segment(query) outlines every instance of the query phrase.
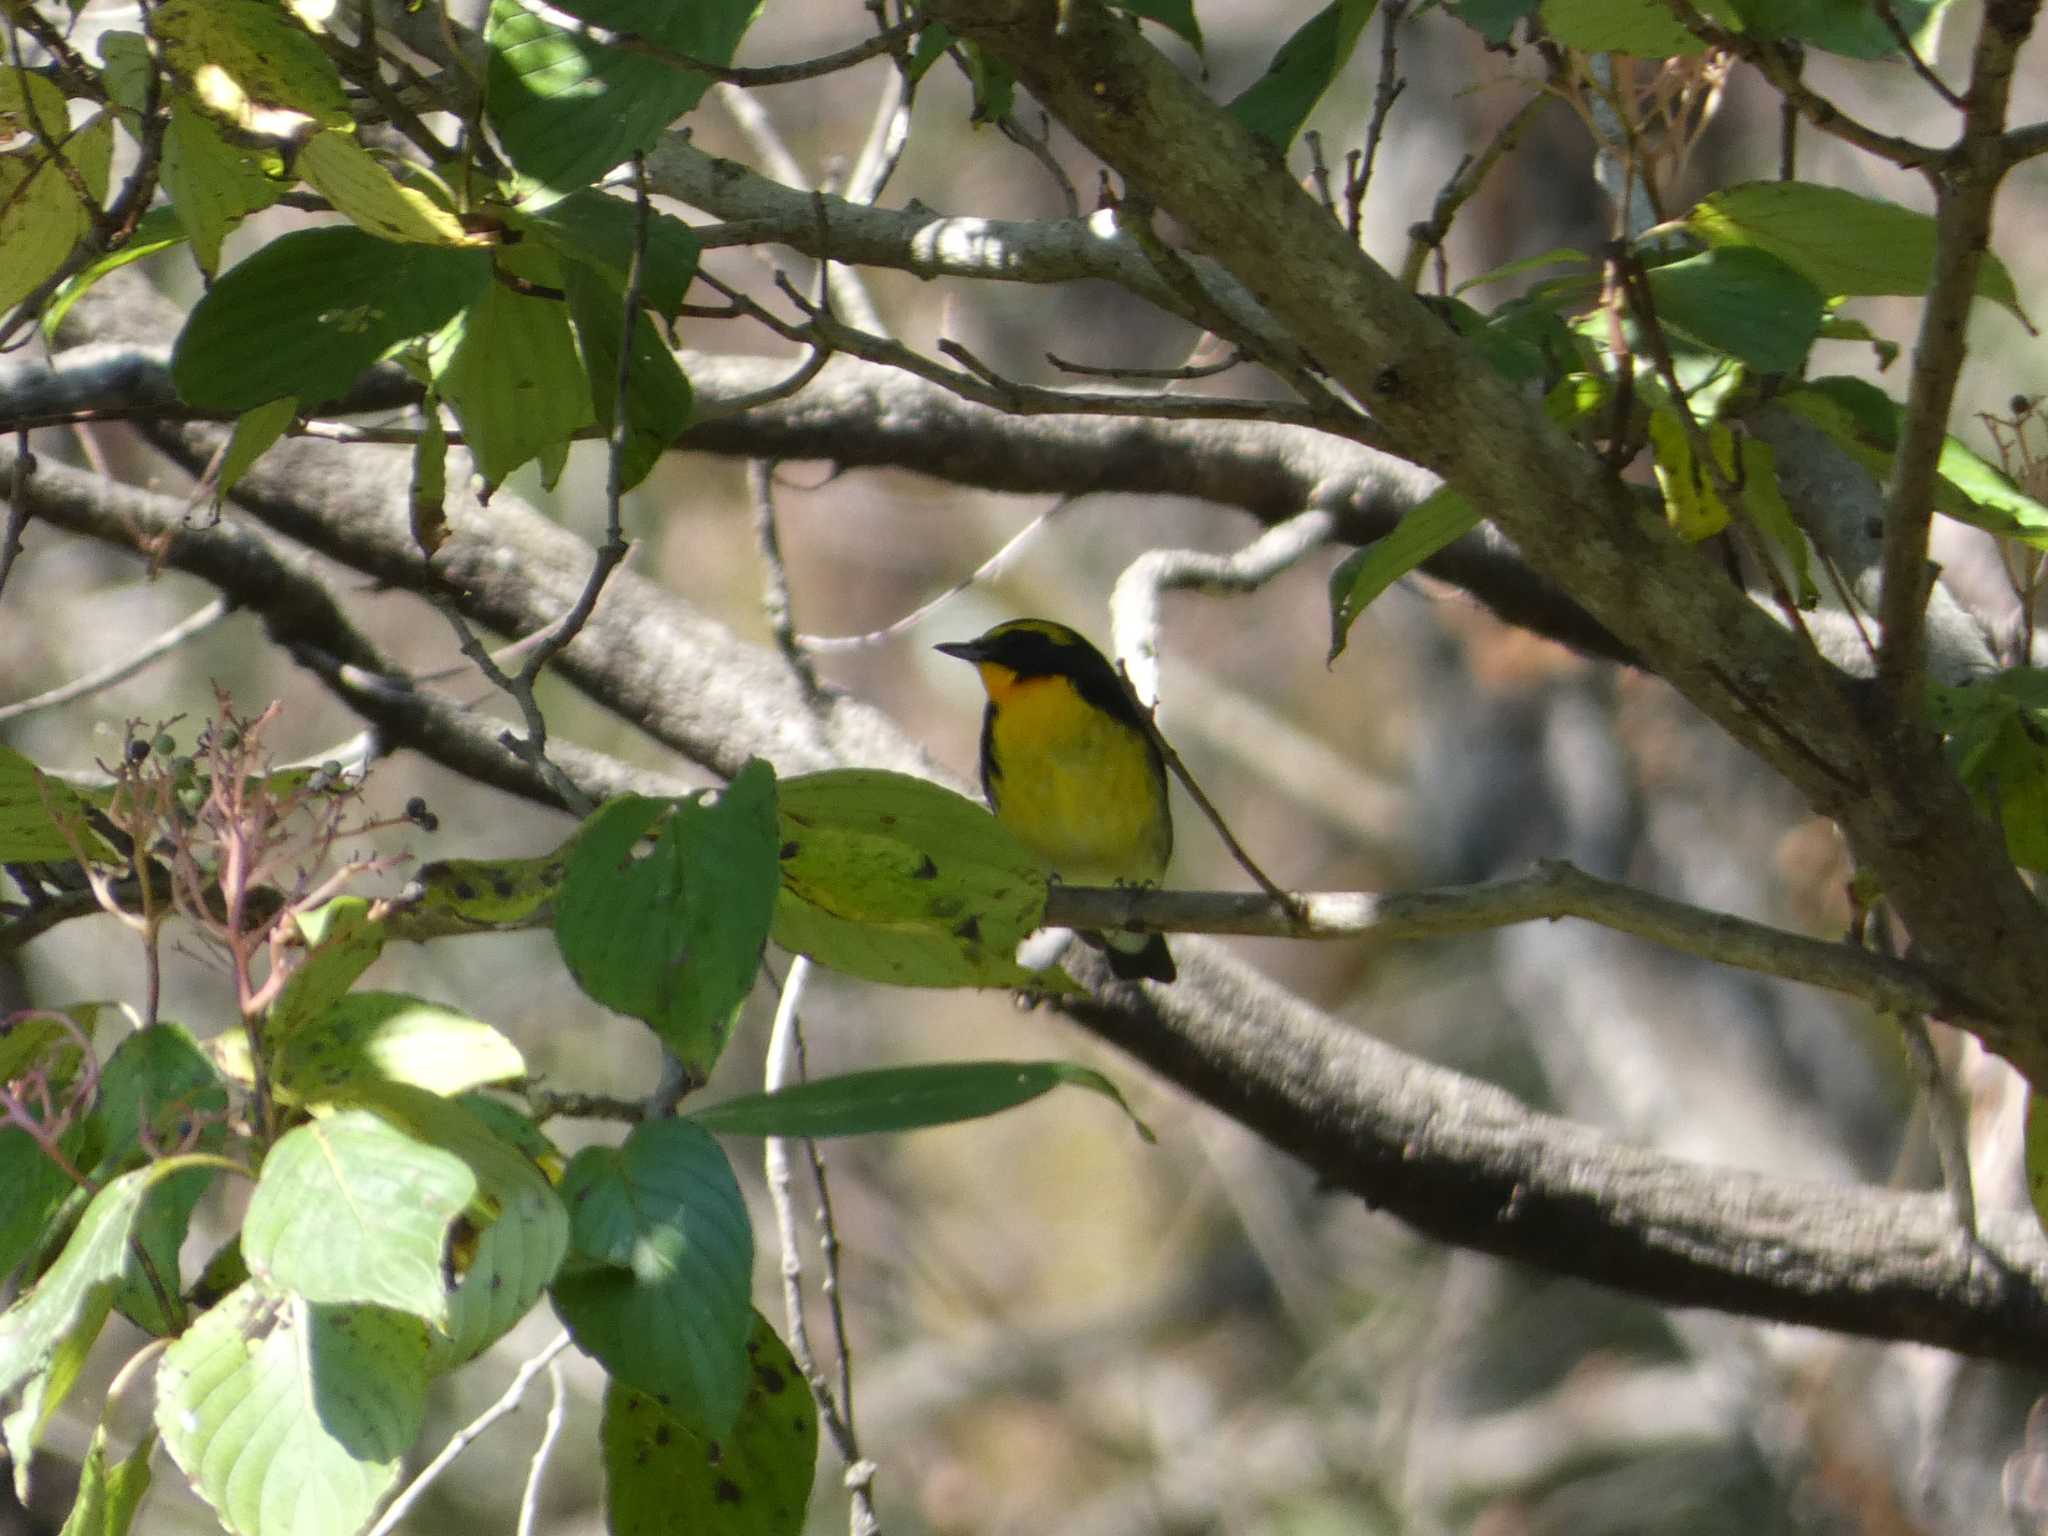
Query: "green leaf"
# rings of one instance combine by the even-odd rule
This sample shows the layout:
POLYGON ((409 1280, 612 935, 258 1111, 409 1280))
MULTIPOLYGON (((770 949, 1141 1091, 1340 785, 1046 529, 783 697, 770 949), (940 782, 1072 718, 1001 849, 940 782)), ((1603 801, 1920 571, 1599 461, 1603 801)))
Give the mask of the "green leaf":
POLYGON ((1202 33, 1191 0, 1108 0, 1112 6, 1129 14, 1160 24, 1184 40, 1199 56, 1204 48, 1202 33))
POLYGON ((2016 668, 1962 686, 1930 688, 1930 715, 1948 737, 1948 750, 1958 774, 1981 807, 2003 825, 2009 856, 2021 867, 2038 872, 2048 871, 2048 669, 2016 668))
POLYGON ((102 1072, 98 1097, 86 1124, 87 1137, 80 1150, 90 1176, 101 1182, 147 1160, 164 1148, 183 1147, 194 1141, 194 1124, 209 1125, 215 1134, 197 1139, 197 1144, 210 1149, 221 1142, 220 1126, 229 1109, 226 1085, 206 1052, 186 1029, 174 1023, 158 1023, 127 1036, 108 1058, 102 1072))
MULTIPOLYGON (((1876 60, 1903 57, 1895 36, 1869 0, 1735 0, 1749 30, 1762 38, 1793 40, 1815 48, 1861 59, 1876 60)), ((1939 22, 1949 0, 1890 0, 1894 16, 1924 58, 1932 58, 1939 22)))
POLYGON ((741 1410, 748 1384, 747 1349, 753 1243, 745 1202, 724 1153, 707 1132, 686 1120, 668 1119, 637 1124, 619 1148, 589 1147, 576 1154, 562 1180, 562 1196, 571 1211, 573 1258, 551 1288, 557 1311, 580 1347, 598 1359, 615 1379, 661 1398, 674 1416, 712 1438, 724 1438, 741 1410))
POLYGON ((423 425, 414 447, 408 505, 410 527, 415 546, 430 560, 449 537, 445 504, 447 485, 447 437, 441 414, 439 396, 429 388, 421 405, 423 425))
POLYGON ((989 52, 976 42, 960 43, 960 51, 966 62, 973 103, 970 120, 975 123, 1001 120, 1010 116, 1013 110, 1016 79, 1014 70, 1005 59, 989 52))
MULTIPOLYGON (((630 266, 637 213, 632 202, 586 187, 537 212, 513 214, 511 223, 538 238, 566 260, 571 271, 580 264, 602 273, 613 291, 623 293, 630 266)), ((697 269, 700 247, 696 234, 674 215, 650 211, 639 289, 644 305, 671 321, 680 310, 697 269)))
MULTIPOLYGON (((1932 281, 1936 228, 1931 216, 1831 186, 1800 182, 1748 182, 1713 193, 1695 206, 1686 219, 1695 233, 1713 248, 1746 246, 1764 250, 1802 273, 1826 295, 1925 295, 1932 281)), ((2019 303, 2011 274, 1994 253, 1986 253, 1977 279, 1976 296, 1999 303, 2032 329, 2019 303)))
POLYGON ((463 1104, 408 1084, 385 1082, 356 1085, 351 1097, 412 1137, 460 1157, 476 1176, 478 1198, 452 1233, 445 1261, 454 1281, 444 1330, 431 1335, 428 1370, 436 1375, 464 1363, 498 1340, 527 1314, 560 1267, 569 1242, 569 1217, 553 1186, 534 1161, 492 1131, 488 1124, 463 1104))
POLYGON ((217 270, 223 238, 249 214, 273 204, 289 186, 274 155, 260 156, 257 152, 231 142, 187 97, 174 98, 165 131, 161 175, 176 216, 191 241, 194 258, 209 277, 217 270))
POLYGON ((312 34, 296 21, 288 7, 263 0, 166 0, 151 12, 151 27, 171 71, 188 81, 209 110, 242 130, 280 138, 293 137, 309 120, 323 128, 346 128, 354 121, 336 69, 312 34))
POLYGON ((298 403, 296 397, 285 397, 241 414, 238 418, 213 487, 216 511, 250 467, 281 438, 297 417, 298 403))
POLYGON ((410 1137, 369 1110, 344 1110, 291 1130, 275 1143, 266 1157, 243 1223, 243 1255, 253 1278, 315 1302, 376 1304, 438 1324, 446 1318, 448 1294, 441 1269, 450 1226, 477 1196, 477 1177, 459 1157, 410 1137))
POLYGON ((83 268, 60 286, 43 312, 40 326, 46 343, 55 340, 58 329, 71 306, 108 273, 174 246, 186 239, 175 211, 168 207, 157 207, 144 214, 127 241, 83 268))
MULTIPOLYGON (((2019 489, 2001 470, 1980 458, 1958 440, 1948 436, 1938 462, 1937 511, 2001 537, 2015 538, 2048 551, 2048 506, 2019 489)), ((1778 402, 1826 432, 1881 482, 1888 477, 1904 408, 1866 380, 1829 375, 1778 396, 1778 402)))
POLYGON ((2048 551, 2048 506, 2023 491, 2001 470, 1979 456, 1954 436, 1945 437, 1937 468, 1944 484, 1959 493, 1960 506, 1945 497, 1937 501, 1937 509, 1958 520, 2000 536, 2018 539, 2036 548, 2048 551))
POLYGON ((386 167, 345 132, 326 130, 316 134, 299 148, 294 160, 294 170, 323 194, 334 208, 366 231, 386 240, 455 246, 477 243, 452 212, 418 189, 401 185, 386 167))
MULTIPOLYGON (((1664 499, 1667 520, 1680 537, 1693 543, 1715 535, 1726 527, 1732 515, 1708 466, 1702 463, 1677 408, 1667 404, 1654 407, 1649 416, 1649 433, 1655 456, 1654 471, 1664 499)), ((1704 429, 1722 479, 1732 483, 1735 470, 1733 437, 1727 424, 1717 422, 1704 429)))
MULTIPOLYGON (((661 131, 696 105, 711 83, 710 77, 602 44, 543 19, 512 0, 493 0, 486 35, 488 53, 485 115, 519 171, 546 188, 565 193, 587 185, 604 172, 650 147, 661 131)), ((664 7, 580 4, 560 7, 603 25, 629 30, 710 64, 728 64, 753 13, 753 1, 698 0, 664 7)))
POLYGON ((196 1490, 235 1536, 356 1536, 396 1481, 421 1425, 426 1382, 427 1329, 417 1318, 372 1307, 328 1307, 276 1293, 252 1280, 234 1290, 169 1347, 158 1368, 156 1423, 167 1449, 196 1490))
POLYGON ((479 931, 532 924, 558 899, 573 837, 551 853, 526 858, 437 860, 421 867, 414 885, 408 892, 405 918, 417 914, 429 931, 479 931))
POLYGON ((1087 1067, 1060 1061, 971 1061, 879 1069, 812 1081, 773 1092, 746 1096, 694 1111, 688 1118, 714 1133, 818 1139, 911 1130, 981 1118, 1024 1104, 1065 1083, 1100 1093, 1122 1108, 1147 1142, 1154 1139, 1109 1078, 1087 1067))
MULTIPOLYGON (((43 1014, 27 1014, 0 1021, 0 1083, 9 1082, 34 1068, 42 1068, 54 1079, 67 1079, 75 1070, 81 1051, 72 1034, 59 1019, 43 1014)), ((90 1037, 91 1028, 80 1022, 79 1028, 90 1037)))
POLYGON ((1332 637, 1328 661, 1333 663, 1344 651, 1352 625, 1369 604, 1396 581, 1477 526, 1484 518, 1467 499, 1445 484, 1406 512, 1390 534, 1358 549, 1339 564, 1330 577, 1332 637))
MULTIPOLYGON (((174 1023, 158 1023, 129 1035, 108 1058, 101 1075, 98 1097, 72 1153, 93 1180, 102 1184, 133 1168, 148 1168, 163 1151, 217 1151, 224 1141, 229 1099, 220 1073, 188 1031, 174 1023)), ((184 1320, 174 1298, 180 1289, 179 1257, 195 1205, 211 1185, 214 1168, 194 1165, 164 1176, 135 1220, 132 1249, 139 1247, 143 1256, 115 1284, 113 1303, 135 1324, 159 1336, 178 1330, 184 1320)))
POLYGON ((1824 317, 1819 333, 1820 340, 1864 342, 1871 346, 1879 371, 1888 369, 1903 350, 1897 342, 1873 332, 1863 321, 1832 313, 1824 317))
POLYGON ((1819 330, 1826 304, 1820 291, 1795 269, 1763 250, 1747 246, 1729 246, 1649 270, 1646 280, 1659 322, 1712 349, 1730 354, 1760 372, 1785 373, 1800 369, 1819 330))
POLYGON ((60 1339, 45 1370, 30 1380, 18 1409, 7 1416, 4 1425, 5 1450, 15 1469, 15 1488, 18 1499, 25 1504, 31 1496, 30 1471, 36 1452, 56 1414, 74 1390, 107 1316, 110 1301, 103 1297, 87 1309, 83 1318, 60 1339))
POLYGON ((1547 392, 1544 403, 1546 416, 1563 430, 1569 431, 1598 414, 1609 409, 1613 398, 1612 381, 1596 374, 1576 372, 1567 375, 1547 392))
MULTIPOLYGON (((10 1272, 40 1248, 49 1234, 49 1223, 64 1199, 75 1187, 60 1167, 25 1130, 15 1126, 0 1127, 0 1272, 10 1272)), ((75 1158, 77 1135, 66 1139, 64 1150, 75 1158)))
POLYGON ((1784 555, 1790 565, 1799 604, 1810 609, 1819 599, 1812 575, 1810 546, 1782 492, 1775 461, 1775 453, 1769 444, 1745 435, 1738 440, 1742 501, 1746 514, 1771 544, 1784 555))
POLYGON ((551 443, 564 442, 596 420, 583 366, 570 333, 567 310, 559 301, 517 292, 502 282, 492 282, 435 338, 429 349, 429 366, 437 393, 447 402, 464 429, 466 449, 486 482, 495 486, 551 443))
POLYGON ((2038 1095, 2030 1089, 2026 1109, 2024 1137, 2024 1167, 2032 1205, 2044 1229, 2048 1231, 2048 1113, 2043 1112, 2038 1095))
POLYGON ((848 974, 904 986, 1046 987, 1058 978, 1025 970, 1013 961, 1017 947, 1043 920, 1047 875, 1043 864, 981 806, 928 781, 881 770, 835 770, 786 780, 781 789, 781 890, 774 913, 774 942, 848 974))
POLYGON ((341 897, 298 920, 301 933, 309 947, 298 961, 266 1017, 265 1040, 274 1049, 291 1041, 296 1034, 337 1004, 381 953, 385 938, 382 923, 369 919, 369 901, 359 897, 341 897))
POLYGON ((281 1097, 302 1104, 337 1101, 365 1083, 400 1082, 448 1096, 525 1075, 525 1061, 514 1044, 492 1026, 444 1005, 402 994, 366 991, 349 993, 279 1045, 272 1066, 272 1082, 281 1097))
MULTIPOLYGON (((1589 254, 1575 248, 1559 247, 1538 255, 1514 260, 1458 284, 1452 291, 1453 297, 1460 296, 1474 288, 1530 272, 1560 265, 1572 267, 1590 275, 1598 269, 1589 254)), ((1533 9, 1534 0, 1526 0, 1533 9)))
POLYGON ((148 42, 141 32, 115 29, 102 32, 96 46, 104 67, 101 79, 110 102, 124 114, 124 125, 139 128, 139 123, 129 123, 148 110, 150 85, 155 69, 148 42))
POLYGON ((222 276, 194 308, 173 351, 173 380, 182 399, 195 408, 239 412, 291 395, 314 407, 343 395, 361 373, 402 344, 440 327, 490 283, 491 259, 484 251, 388 242, 347 225, 290 232, 270 242, 222 276))
POLYGON ((1530 384, 1556 376, 1575 354, 1570 330, 1547 298, 1529 297, 1508 300, 1491 317, 1456 298, 1426 297, 1422 302, 1460 335, 1470 340, 1494 371, 1519 384, 1530 384))
POLYGON ((1301 26, 1273 56, 1261 78, 1230 103, 1230 111, 1253 133, 1284 154, 1317 104, 1349 60, 1363 30, 1376 8, 1377 0, 1335 0, 1301 26))
POLYGON ((0 746, 0 862, 64 862, 76 859, 80 851, 89 857, 111 852, 97 834, 89 831, 83 823, 90 806, 86 798, 59 780, 41 771, 31 760, 11 748, 0 746), (64 834, 67 828, 83 843, 80 850, 64 834))
MULTIPOLYGON (((90 188, 96 182, 103 189, 112 140, 113 118, 103 113, 86 126, 65 136, 54 155, 36 146, 19 155, 0 157, 0 247, 8 257, 0 266, 0 314, 14 307, 59 271, 93 227, 93 211, 81 202, 61 162, 69 162, 90 188)), ((61 135, 68 121, 62 96, 38 76, 25 75, 33 84, 26 96, 36 107, 46 131, 61 135), (46 90, 55 97, 55 117, 43 111, 46 90)), ((19 71, 0 67, 0 131, 11 122, 28 131, 19 104, 23 97, 14 87, 19 71)))
POLYGON ((723 1536, 799 1536, 816 1466, 817 1411, 808 1387, 788 1350, 765 1319, 755 1311, 746 1347, 749 1380, 745 1401, 731 1429, 712 1441, 653 1396, 613 1379, 606 1388, 601 1432, 607 1526, 613 1536, 667 1536, 680 1531, 717 1531, 723 1536))
POLYGON ((151 1482, 150 1462, 158 1440, 153 1430, 145 1431, 125 1459, 109 1463, 109 1437, 104 1420, 96 1426, 80 1469, 78 1490, 59 1536, 126 1536, 151 1482))
POLYGON ((145 1203, 173 1174, 204 1165, 192 1157, 172 1157, 128 1173, 106 1185, 93 1197, 56 1262, 0 1318, 0 1398, 9 1395, 48 1364, 58 1346, 73 1329, 95 1312, 103 1317, 117 1283, 125 1278, 140 1279, 128 1246, 145 1203))
POLYGON ((558 947, 580 987, 598 1002, 649 1023, 694 1077, 706 1076, 724 1046, 733 1017, 755 979, 774 908, 776 888, 776 786, 772 770, 759 759, 750 761, 723 790, 667 800, 625 795, 604 806, 584 826, 569 860, 555 925, 558 947), (657 838, 652 851, 636 855, 636 843, 649 834, 657 838))
POLYGON ((1508 42, 1515 25, 1538 10, 1540 0, 1449 0, 1448 9, 1466 25, 1479 32, 1489 45, 1500 45, 1508 42))
MULTIPOLYGON (((690 423, 694 394, 652 322, 642 313, 636 321, 632 366, 628 382, 628 427, 622 465, 622 486, 628 489, 640 483, 690 423)), ((613 429, 618 353, 624 318, 623 297, 604 276, 573 262, 566 270, 566 285, 577 338, 599 425, 609 434, 613 429)))
MULTIPOLYGON (((1542 0, 1541 12, 1544 25, 1554 39, 1568 47, 1588 53, 1610 52, 1655 59, 1704 53, 1707 45, 1682 26, 1662 0, 1542 0)), ((1711 14, 1712 6, 1700 7, 1711 14)))

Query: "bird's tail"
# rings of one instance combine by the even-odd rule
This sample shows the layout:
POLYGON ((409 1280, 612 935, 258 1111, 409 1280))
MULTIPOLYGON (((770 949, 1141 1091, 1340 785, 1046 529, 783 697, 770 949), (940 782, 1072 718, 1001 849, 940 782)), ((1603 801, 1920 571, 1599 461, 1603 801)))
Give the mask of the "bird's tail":
POLYGON ((1173 982, 1177 976, 1177 970, 1163 935, 1120 931, 1105 932, 1084 932, 1080 936, 1091 945, 1103 951, 1112 974, 1121 980, 1149 979, 1163 984, 1173 982))

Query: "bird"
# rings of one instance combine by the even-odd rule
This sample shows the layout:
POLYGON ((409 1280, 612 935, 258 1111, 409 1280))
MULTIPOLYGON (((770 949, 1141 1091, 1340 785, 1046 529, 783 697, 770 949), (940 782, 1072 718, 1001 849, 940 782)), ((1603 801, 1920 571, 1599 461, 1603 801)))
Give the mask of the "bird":
MULTIPOLYGON (((1048 864, 1058 878, 1078 884, 1154 883, 1162 876, 1171 855, 1172 829, 1163 755, 1124 680, 1095 646, 1066 625, 1035 617, 1002 622, 972 640, 941 643, 935 649, 975 665, 987 696, 980 739, 980 775, 985 796, 998 821, 1048 864)), ((1172 982, 1178 974, 1163 935, 1117 932, 1080 935, 1103 952, 1115 977, 1172 982)))

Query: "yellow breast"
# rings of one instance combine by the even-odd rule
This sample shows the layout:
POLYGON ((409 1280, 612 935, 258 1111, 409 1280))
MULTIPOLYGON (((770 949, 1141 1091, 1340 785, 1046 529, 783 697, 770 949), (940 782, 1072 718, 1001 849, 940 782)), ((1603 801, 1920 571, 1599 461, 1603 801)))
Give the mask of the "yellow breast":
POLYGON ((988 672, 1008 670, 983 666, 993 709, 986 745, 995 759, 988 783, 996 816, 1065 879, 1078 885, 1158 880, 1171 853, 1171 831, 1162 770, 1143 734, 1084 702, 1064 677, 990 678, 988 672))

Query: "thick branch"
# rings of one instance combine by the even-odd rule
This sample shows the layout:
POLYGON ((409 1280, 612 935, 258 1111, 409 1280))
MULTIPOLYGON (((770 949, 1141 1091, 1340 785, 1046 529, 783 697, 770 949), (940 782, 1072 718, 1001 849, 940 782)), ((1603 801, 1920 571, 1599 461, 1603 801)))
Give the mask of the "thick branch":
MULTIPOLYGON (((381 751, 410 748, 475 781, 542 803, 557 803, 538 776, 499 741, 506 723, 411 686, 394 666, 352 623, 311 560, 258 530, 232 519, 197 524, 181 498, 125 486, 71 467, 45 461, 27 481, 30 512, 50 525, 140 553, 210 582, 239 609, 259 616, 270 640, 314 674, 377 731, 381 751)), ((595 795, 677 793, 681 783, 586 750, 565 746, 559 754, 566 770, 595 795)), ((0 482, 11 478, 17 454, 11 443, 0 443, 0 482)))
POLYGON ((1199 312, 1157 270, 1107 209, 1085 219, 1019 221, 945 215, 920 205, 890 209, 792 189, 737 163, 709 156, 680 133, 670 133, 647 159, 650 188, 727 222, 698 232, 706 247, 777 243, 816 259, 901 270, 926 279, 949 277, 1044 285, 1094 279, 1113 282, 1161 309, 1206 328, 1210 311, 1226 315, 1239 331, 1298 361, 1300 349, 1277 328, 1240 283, 1207 260, 1188 262, 1206 309, 1199 312))
MULTIPOLYGON (((1312 507, 1333 513, 1333 539, 1356 544, 1380 537, 1439 483, 1433 475, 1391 455, 1300 428, 1254 423, 1188 423, 1062 416, 1014 418, 900 372, 843 358, 834 361, 798 395, 729 416, 723 403, 756 395, 788 373, 786 361, 685 352, 678 356, 695 389, 701 417, 678 446, 735 457, 829 461, 842 469, 901 468, 979 489, 1022 494, 1120 493, 1188 497, 1237 508, 1271 525, 1312 507)), ((0 359, 0 422, 117 414, 177 419, 163 347, 118 347, 111 340, 70 348, 48 361, 23 353, 0 359)), ((1424 570, 1474 596, 1508 621, 1598 656, 1629 661, 1632 655, 1551 584, 1534 575, 1500 534, 1485 526, 1431 559, 1424 570)), ((384 394, 403 380, 392 368, 367 375, 359 389, 384 394)), ((95 317, 94 295, 73 312, 105 335, 95 317)))
POLYGON ((1888 1339, 1910 1338, 2017 1363, 2048 1362, 2048 1249, 2031 1214, 1995 1214, 1976 1248, 1953 1222, 1943 1197, 1800 1183, 1729 1169, 1705 1170, 1526 1109, 1508 1094, 1406 1056, 1290 998, 1211 947, 1180 944, 1181 982, 1166 988, 1116 988, 1066 1006, 1077 1019, 1304 1161, 1330 1182, 1444 1242, 1535 1262, 1675 1306, 1712 1306, 1888 1339))

